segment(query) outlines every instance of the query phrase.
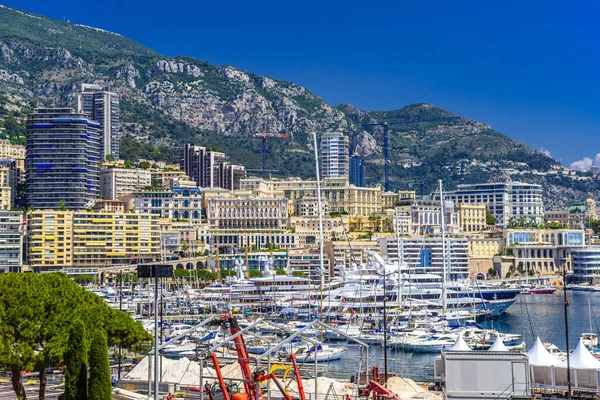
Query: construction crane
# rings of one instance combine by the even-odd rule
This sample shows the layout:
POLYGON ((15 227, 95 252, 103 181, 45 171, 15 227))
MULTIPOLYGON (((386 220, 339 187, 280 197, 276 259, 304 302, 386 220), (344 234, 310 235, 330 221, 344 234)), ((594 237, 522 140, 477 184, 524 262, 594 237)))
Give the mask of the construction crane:
MULTIPOLYGON (((260 169, 247 169, 244 171, 251 173, 256 172, 260 172, 264 173, 265 171, 266 170, 260 169)), ((271 179, 273 171, 274 172, 280 172, 280 170, 276 169, 267 169, 266 172, 270 173, 269 174, 269 179, 271 179)))
MULTIPOLYGON (((232 388, 232 385, 227 385, 221 371, 216 352, 210 355, 210 357, 213 363, 219 386, 223 400, 263 400, 263 394, 258 384, 272 380, 280 391, 282 395, 282 400, 306 400, 305 394, 301 379, 299 368, 297 364, 295 355, 293 353, 288 357, 292 364, 291 368, 294 372, 297 382, 298 391, 300 398, 298 399, 293 398, 275 375, 274 370, 267 373, 263 371, 256 371, 253 375, 251 370, 249 356, 244 338, 241 332, 241 328, 235 316, 231 314, 225 314, 220 316, 219 324, 225 327, 229 327, 230 334, 235 338, 233 339, 243 379, 244 392, 229 394, 232 388)), ((208 395, 213 400, 213 394, 208 395)))
POLYGON ((267 180, 266 179, 266 175, 267 171, 266 166, 266 142, 267 138, 288 138, 287 133, 280 133, 254 132, 250 132, 250 136, 257 138, 262 138, 262 169, 263 179, 267 180))
POLYGON ((369 123, 361 124, 361 126, 383 126, 384 134, 383 144, 384 158, 384 189, 386 192, 390 192, 389 181, 388 164, 389 154, 389 127, 387 122, 382 122, 378 123, 369 123))

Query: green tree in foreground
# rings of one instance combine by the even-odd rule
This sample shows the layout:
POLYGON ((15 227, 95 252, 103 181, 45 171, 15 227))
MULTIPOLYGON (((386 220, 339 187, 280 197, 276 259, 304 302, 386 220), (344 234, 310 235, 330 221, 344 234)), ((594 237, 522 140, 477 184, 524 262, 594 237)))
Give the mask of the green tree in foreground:
POLYGON ((74 281, 79 284, 88 284, 95 281, 93 280, 95 280, 93 276, 89 275, 79 275, 74 278, 74 281))
POLYGON ((84 343, 88 346, 91 341, 90 335, 97 330, 106 332, 109 346, 119 346, 123 348, 136 350, 137 346, 150 342, 151 338, 140 323, 133 320, 128 314, 112 309, 98 296, 86 290, 65 275, 57 273, 42 274, 26 273, 0 273, 0 369, 10 371, 13 389, 17 398, 23 400, 27 398, 23 386, 21 371, 37 371, 40 377, 39 398, 44 399, 46 382, 45 366, 63 365, 69 348, 68 343, 73 321, 81 320, 85 326, 86 339, 84 343))
POLYGON ((63 400, 87 400, 88 391, 87 370, 87 354, 85 340, 85 325, 80 319, 74 321, 69 334, 68 345, 68 349, 65 355, 65 363, 66 367, 65 374, 65 390, 63 400))
POLYGON ((108 355, 107 339, 104 332, 97 330, 91 336, 89 371, 89 377, 88 400, 112 400, 112 395, 111 375, 108 355))

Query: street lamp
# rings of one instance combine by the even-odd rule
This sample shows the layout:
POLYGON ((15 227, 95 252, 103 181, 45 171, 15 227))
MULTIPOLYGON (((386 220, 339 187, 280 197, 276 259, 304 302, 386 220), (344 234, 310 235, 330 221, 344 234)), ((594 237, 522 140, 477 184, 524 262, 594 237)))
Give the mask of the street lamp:
POLYGON ((566 265, 563 261, 563 285, 564 309, 565 328, 566 348, 567 374, 568 392, 568 399, 571 399, 572 394, 572 390, 570 368, 570 353, 569 342, 568 319, 568 313, 569 301, 567 300, 566 281, 567 270, 566 269, 566 265))

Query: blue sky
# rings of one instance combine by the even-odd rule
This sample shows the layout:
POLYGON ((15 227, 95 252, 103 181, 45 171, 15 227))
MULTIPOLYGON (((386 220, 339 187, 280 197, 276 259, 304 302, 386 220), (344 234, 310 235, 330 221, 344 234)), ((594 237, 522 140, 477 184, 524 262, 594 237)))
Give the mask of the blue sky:
POLYGON ((165 55, 188 55, 217 64, 233 65, 248 71, 292 81, 304 85, 331 104, 347 102, 366 110, 391 110, 416 102, 431 103, 489 124, 497 130, 539 149, 544 148, 565 164, 600 153, 600 83, 599 74, 600 3, 545 1, 361 1, 205 1, 105 0, 100 2, 29 0, 0 0, 1 4, 52 17, 102 28, 125 35, 165 55))

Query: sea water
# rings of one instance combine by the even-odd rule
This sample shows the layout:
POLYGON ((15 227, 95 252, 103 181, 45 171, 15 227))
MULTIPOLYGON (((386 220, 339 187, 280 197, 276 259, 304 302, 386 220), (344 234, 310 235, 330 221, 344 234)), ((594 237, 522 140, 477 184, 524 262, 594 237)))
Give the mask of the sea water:
MULTIPOLYGON (((564 351, 566 347, 564 315, 564 300, 562 291, 558 291, 553 294, 520 295, 515 303, 499 319, 483 322, 484 327, 496 329, 504 333, 512 333, 523 334, 528 349, 534 344, 535 337, 539 336, 545 342, 551 342, 564 351)), ((588 292, 567 291, 569 326, 569 341, 571 351, 576 345, 582 332, 590 332, 590 320, 593 333, 600 334, 600 293, 588 292), (588 309, 588 299, 591 303, 591 317, 588 309)), ((401 350, 388 349, 387 353, 388 361, 388 371, 421 382, 426 382, 432 379, 434 358, 440 354, 414 353, 401 350)), ((341 360, 322 364, 326 369, 326 376, 338 378, 348 378, 356 373, 359 367, 364 371, 364 357, 360 357, 360 350, 357 346, 348 345, 348 350, 341 360)), ((384 369, 383 346, 369 346, 369 366, 378 365, 382 374, 384 369)))

